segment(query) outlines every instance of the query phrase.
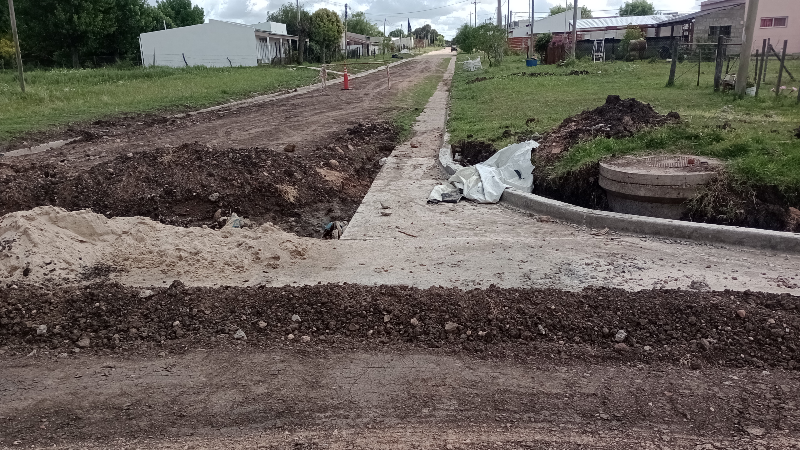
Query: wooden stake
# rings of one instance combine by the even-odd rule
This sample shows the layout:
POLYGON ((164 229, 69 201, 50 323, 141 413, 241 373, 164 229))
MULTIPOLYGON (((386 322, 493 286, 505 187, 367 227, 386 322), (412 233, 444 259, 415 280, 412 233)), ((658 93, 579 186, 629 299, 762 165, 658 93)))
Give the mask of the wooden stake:
POLYGON ((784 67, 784 63, 786 55, 786 52, 788 41, 784 40, 783 46, 782 57, 780 57, 780 63, 776 86, 775 89, 776 93, 776 97, 780 95, 780 89, 784 67))
POLYGON ((724 36, 720 35, 718 38, 717 51, 715 64, 714 85, 714 92, 718 92, 720 89, 722 74, 723 57, 724 47, 723 43, 724 41, 724 36))
POLYGON ((672 41, 672 57, 669 77, 668 82, 666 86, 669 87, 674 86, 675 76, 677 64, 678 54, 677 56, 678 50, 678 46, 677 41, 673 36, 672 41))
POLYGON ((21 91, 26 92, 21 54, 17 29, 16 22, 13 0, 8 0, 12 32, 15 48, 18 73, 21 91))
POLYGON ((762 45, 761 58, 761 62, 758 70, 756 74, 756 97, 758 95, 760 88, 762 74, 765 66, 765 61, 767 46, 767 41, 768 40, 764 39, 762 45))
POLYGON ((698 52, 698 68, 697 83, 698 88, 699 86, 701 72, 702 52, 702 51, 701 47, 697 46, 698 52))

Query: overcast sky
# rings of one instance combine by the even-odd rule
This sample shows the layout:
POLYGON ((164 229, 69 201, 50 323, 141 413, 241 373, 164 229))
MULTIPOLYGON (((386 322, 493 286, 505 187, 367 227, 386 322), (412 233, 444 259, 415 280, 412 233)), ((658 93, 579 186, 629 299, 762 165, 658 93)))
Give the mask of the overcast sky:
MULTIPOLYGON (((301 4, 307 9, 311 11, 324 7, 331 9, 342 15, 345 2, 351 11, 364 11, 370 20, 376 22, 382 30, 385 18, 387 32, 407 23, 410 18, 412 29, 428 23, 447 38, 451 38, 460 25, 469 21, 471 12, 477 7, 478 22, 482 23, 486 19, 495 17, 496 0, 479 0, 478 5, 473 5, 470 0, 437 0, 415 1, 385 0, 301 0, 301 4)), ((206 18, 218 19, 245 23, 256 23, 264 20, 268 12, 276 9, 287 0, 191 0, 205 9, 206 18)), ((592 9, 594 17, 615 16, 623 0, 579 0, 579 6, 586 6, 592 9)), ((651 0, 657 10, 684 12, 698 10, 700 0, 651 0)), ((513 16, 516 20, 527 18, 530 8, 530 2, 525 0, 502 0, 504 15, 507 10, 509 1, 513 16)), ((538 17, 546 15, 550 7, 558 3, 557 0, 535 0, 535 11, 538 17)))

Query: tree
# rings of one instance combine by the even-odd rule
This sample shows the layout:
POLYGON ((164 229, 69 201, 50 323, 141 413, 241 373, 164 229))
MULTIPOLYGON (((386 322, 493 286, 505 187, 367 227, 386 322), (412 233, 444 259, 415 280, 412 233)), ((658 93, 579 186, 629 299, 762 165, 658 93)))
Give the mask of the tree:
POLYGON ((114 5, 110 12, 114 24, 113 28, 103 39, 102 49, 105 53, 113 55, 117 61, 121 59, 137 59, 139 55, 139 37, 141 33, 163 29, 163 24, 167 19, 160 10, 147 4, 145 0, 112 0, 114 5))
POLYGON ((481 25, 474 29, 475 43, 475 49, 482 51, 488 61, 490 66, 494 66, 501 63, 507 46, 507 30, 503 27, 499 27, 495 24, 487 23, 481 25))
POLYGON ((371 37, 377 36, 382 37, 384 36, 383 32, 373 23, 368 20, 364 12, 353 12, 347 20, 347 31, 350 32, 371 37))
POLYGON ((477 44, 476 27, 465 23, 458 30, 452 41, 452 44, 456 45, 460 50, 466 53, 472 53, 475 49, 477 44))
POLYGON ((175 27, 181 27, 202 24, 205 20, 203 7, 192 5, 191 0, 158 0, 156 7, 167 17, 171 19, 175 27))
POLYGON ((655 10, 654 5, 646 0, 632 0, 630 1, 626 1, 619 9, 619 16, 638 16, 655 15, 655 10))
POLYGON ((406 33, 400 27, 396 29, 389 32, 389 36, 395 38, 401 38, 406 37, 406 33))
POLYGON ((543 33, 538 35, 534 44, 534 48, 535 52, 539 55, 539 60, 544 60, 546 55, 547 50, 551 42, 552 42, 553 36, 551 33, 543 33))
POLYGON ((338 47, 344 31, 343 25, 339 17, 335 12, 325 8, 322 8, 315 11, 311 16, 311 24, 310 37, 311 41, 318 45, 323 52, 328 51, 335 51, 338 47))
POLYGON ((276 11, 268 15, 267 20, 280 23, 286 24, 287 28, 287 33, 291 35, 297 35, 299 39, 298 44, 298 61, 302 64, 305 51, 305 41, 309 36, 311 28, 311 14, 306 10, 300 7, 300 18, 298 23, 298 10, 294 3, 286 3, 276 11))
POLYGON ((7 1, 0 1, 0 37, 10 33, 11 30, 10 25, 10 15, 7 1))
MULTIPOLYGON (((549 15, 551 16, 562 13, 566 11, 570 11, 575 7, 571 4, 567 5, 568 6, 558 5, 550 8, 549 15)), ((580 6, 580 19, 588 19, 593 18, 592 10, 585 6, 580 6)))
POLYGON ((73 67, 80 68, 80 53, 93 51, 98 48, 104 37, 115 30, 114 13, 114 0, 38 0, 21 2, 16 5, 20 40, 28 51, 46 59, 56 59, 65 54, 71 55, 73 67))

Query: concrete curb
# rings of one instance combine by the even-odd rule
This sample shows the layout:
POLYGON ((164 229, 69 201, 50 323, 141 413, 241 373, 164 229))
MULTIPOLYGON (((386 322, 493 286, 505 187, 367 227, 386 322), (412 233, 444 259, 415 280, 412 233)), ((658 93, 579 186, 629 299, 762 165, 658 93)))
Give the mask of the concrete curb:
MULTIPOLYGON (((528 212, 543 215, 596 229, 608 228, 610 230, 636 234, 641 234, 701 242, 731 245, 783 252, 800 253, 800 234, 794 233, 700 223, 632 215, 589 209, 508 188, 503 193, 500 202, 528 212)), ((452 160, 451 146, 447 144, 440 149, 438 161, 441 170, 448 176, 463 167, 452 160)))

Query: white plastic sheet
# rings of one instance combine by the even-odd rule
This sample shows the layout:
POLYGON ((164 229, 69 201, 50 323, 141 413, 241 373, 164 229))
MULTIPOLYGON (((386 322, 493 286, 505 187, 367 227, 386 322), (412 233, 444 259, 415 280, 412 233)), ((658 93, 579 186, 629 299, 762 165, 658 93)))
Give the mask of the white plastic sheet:
MULTIPOLYGON (((521 143, 514 144, 500 150, 486 161, 477 165, 462 168, 449 178, 448 182, 463 192, 464 197, 482 203, 494 203, 498 202, 504 190, 509 187, 525 192, 531 192, 533 187, 533 171, 534 167, 531 162, 531 151, 539 145, 536 141, 529 141, 521 143)), ((442 188, 437 186, 434 190, 440 192, 442 188)))
POLYGON ((478 69, 482 69, 481 60, 480 62, 480 57, 478 57, 474 60, 469 60, 464 61, 464 69, 468 71, 474 71, 478 69))

